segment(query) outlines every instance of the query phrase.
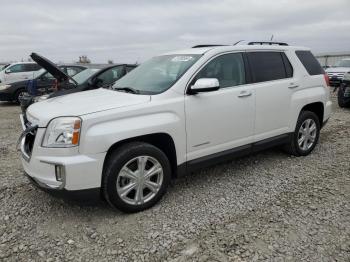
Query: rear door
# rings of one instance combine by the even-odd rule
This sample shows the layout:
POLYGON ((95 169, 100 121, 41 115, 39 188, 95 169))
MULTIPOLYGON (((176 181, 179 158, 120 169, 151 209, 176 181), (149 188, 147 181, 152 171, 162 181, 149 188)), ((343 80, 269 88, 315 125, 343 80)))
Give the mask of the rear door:
POLYGON ((293 91, 298 85, 297 80, 293 78, 293 69, 285 53, 281 51, 248 51, 247 55, 252 76, 252 84, 254 84, 256 95, 256 107, 255 134, 254 141, 258 141, 283 134, 288 132, 289 117, 290 113, 291 97, 293 91))

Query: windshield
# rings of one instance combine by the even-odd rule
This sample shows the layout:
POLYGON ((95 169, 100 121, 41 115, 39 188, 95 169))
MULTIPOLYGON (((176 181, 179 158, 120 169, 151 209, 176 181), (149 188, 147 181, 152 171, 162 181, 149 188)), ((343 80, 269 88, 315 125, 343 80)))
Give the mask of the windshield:
POLYGON ((339 61, 338 63, 336 63, 335 67, 350 67, 350 60, 343 60, 339 61))
POLYGON ((2 65, 4 64, 0 65, 0 71, 1 71, 7 68, 10 64, 8 64, 2 65))
POLYGON ((77 74, 72 77, 78 84, 79 85, 83 83, 88 80, 91 76, 100 70, 101 69, 86 69, 77 74))
POLYGON ((157 94, 163 92, 171 87, 187 70, 190 67, 199 59, 200 55, 183 55, 180 54, 176 55, 167 55, 155 57, 151 59, 139 66, 116 82, 113 86, 114 89, 130 88, 141 94, 157 94))

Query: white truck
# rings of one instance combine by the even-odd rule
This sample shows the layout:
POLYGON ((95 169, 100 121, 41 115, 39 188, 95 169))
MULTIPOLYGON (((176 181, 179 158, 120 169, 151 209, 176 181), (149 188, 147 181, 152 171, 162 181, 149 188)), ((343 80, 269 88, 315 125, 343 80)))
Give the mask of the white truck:
POLYGON ((34 184, 51 193, 66 196, 101 196, 112 206, 126 212, 136 212, 149 208, 159 201, 164 194, 171 179, 181 174, 188 173, 208 165, 274 146, 282 146, 291 154, 298 156, 307 156, 317 144, 321 129, 330 117, 331 105, 327 76, 308 48, 289 46, 283 43, 254 42, 247 45, 231 46, 221 46, 203 45, 184 50, 170 52, 150 59, 116 82, 111 89, 100 89, 53 98, 30 106, 27 111, 27 122, 20 140, 20 146, 24 171, 34 184))

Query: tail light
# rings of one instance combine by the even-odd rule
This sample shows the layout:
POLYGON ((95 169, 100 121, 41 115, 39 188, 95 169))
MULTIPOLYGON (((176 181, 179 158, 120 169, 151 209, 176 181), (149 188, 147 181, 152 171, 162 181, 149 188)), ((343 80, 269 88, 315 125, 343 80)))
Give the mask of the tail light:
POLYGON ((326 83, 328 87, 330 87, 330 83, 328 74, 326 73, 324 73, 324 78, 326 83))

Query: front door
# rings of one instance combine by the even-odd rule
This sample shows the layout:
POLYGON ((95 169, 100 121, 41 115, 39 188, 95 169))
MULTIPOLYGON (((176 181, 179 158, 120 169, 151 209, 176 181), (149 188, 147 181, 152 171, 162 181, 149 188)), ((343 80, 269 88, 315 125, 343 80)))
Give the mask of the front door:
POLYGON ((218 78, 220 85, 220 89, 216 91, 203 93, 199 93, 195 95, 186 95, 185 100, 186 125, 187 139, 187 161, 194 159, 252 143, 254 132, 255 104, 255 91, 252 85, 246 85, 245 67, 242 53, 230 53, 215 57, 200 70, 191 83, 192 85, 197 80, 201 78, 218 78))

